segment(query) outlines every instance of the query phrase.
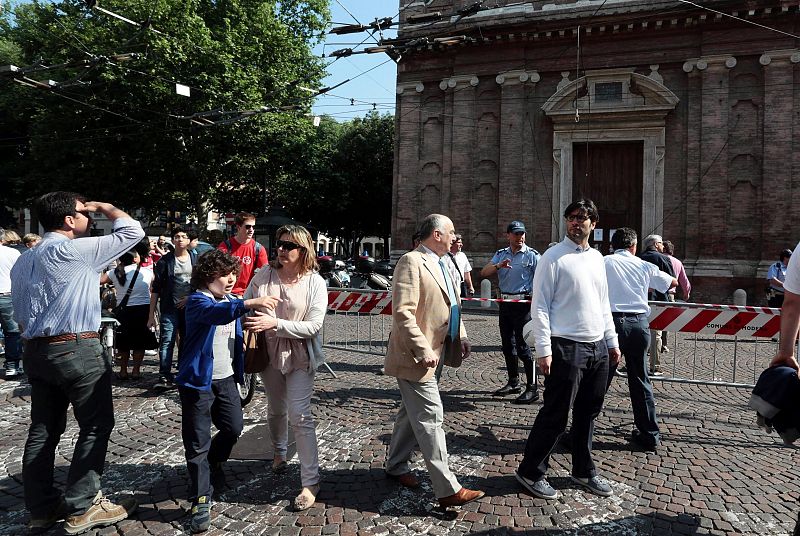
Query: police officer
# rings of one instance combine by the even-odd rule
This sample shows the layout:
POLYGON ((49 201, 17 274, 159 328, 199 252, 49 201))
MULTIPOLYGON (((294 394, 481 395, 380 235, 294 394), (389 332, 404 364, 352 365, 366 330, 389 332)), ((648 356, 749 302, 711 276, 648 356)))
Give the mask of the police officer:
MULTIPOLYGON (((530 349, 523 337, 523 327, 530 319, 530 303, 500 302, 499 323, 503 351, 508 374, 508 383, 493 394, 500 396, 522 393, 512 402, 518 404, 530 404, 539 398, 534 368, 530 349), (526 387, 523 393, 519 378, 518 359, 523 361, 526 378, 526 387)), ((521 221, 512 221, 507 228, 508 247, 498 250, 481 272, 482 278, 498 274, 500 297, 505 300, 530 300, 534 273, 540 256, 538 252, 525 244, 526 229, 521 221)))

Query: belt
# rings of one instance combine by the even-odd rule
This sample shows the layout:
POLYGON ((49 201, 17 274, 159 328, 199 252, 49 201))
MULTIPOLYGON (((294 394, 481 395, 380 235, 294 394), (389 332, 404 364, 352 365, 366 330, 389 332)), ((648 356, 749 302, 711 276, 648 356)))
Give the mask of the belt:
POLYGON ((645 315, 647 313, 641 312, 612 312, 612 316, 617 317, 636 317, 641 315, 645 315))
POLYGON ((500 293, 501 299, 524 299, 526 300, 531 298, 530 294, 523 293, 517 294, 510 294, 500 293))
POLYGON ((95 331, 86 331, 88 332, 74 333, 66 333, 58 335, 45 337, 37 337, 32 340, 49 344, 76 341, 80 339, 99 339, 100 337, 99 333, 95 331))
POLYGON ((11 294, 11 292, 2 292, 1 294, 0 292, 0 297, 10 296, 11 294))

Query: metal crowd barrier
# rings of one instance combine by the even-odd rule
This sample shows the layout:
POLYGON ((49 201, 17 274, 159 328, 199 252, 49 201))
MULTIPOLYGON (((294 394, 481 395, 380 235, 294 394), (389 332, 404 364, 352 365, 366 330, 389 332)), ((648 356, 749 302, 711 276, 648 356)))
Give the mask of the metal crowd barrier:
MULTIPOLYGON (((675 302, 651 302, 650 328, 668 332, 667 341, 668 352, 661 353, 660 360, 664 374, 650 377, 655 381, 687 383, 745 388, 752 388, 760 372, 767 367, 777 351, 777 341, 780 325, 780 309, 762 307, 698 304, 675 302)), ((330 289, 329 294, 329 312, 323 330, 323 343, 326 347, 376 355, 385 355, 391 320, 391 292, 356 289, 330 289)), ((475 315, 497 315, 496 309, 471 310, 465 307, 463 314, 465 318, 475 315)), ((496 333, 498 352, 500 349, 499 331, 493 326, 496 333)), ((479 302, 487 299, 473 298, 465 301, 479 302)))

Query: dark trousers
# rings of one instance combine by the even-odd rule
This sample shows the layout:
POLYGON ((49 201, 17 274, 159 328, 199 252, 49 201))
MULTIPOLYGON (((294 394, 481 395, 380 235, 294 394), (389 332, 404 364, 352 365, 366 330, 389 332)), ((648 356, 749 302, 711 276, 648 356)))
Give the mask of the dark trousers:
POLYGON ((54 485, 54 471, 55 451, 66 425, 68 405, 72 404, 79 431, 69 469, 64 499, 68 513, 82 513, 88 509, 100 488, 100 478, 103 472, 109 438, 114 426, 111 380, 111 364, 104 356, 99 339, 81 339, 74 341, 50 344, 33 339, 25 343, 23 359, 31 387, 31 422, 23 456, 23 481, 26 506, 34 518, 44 517, 57 507, 62 494, 54 485))
MULTIPOLYGON (((614 315, 614 322, 620 346, 620 350, 624 357, 627 371, 627 379, 634 417, 635 425, 646 441, 650 442, 650 446, 657 446, 660 441, 660 435, 658 426, 652 385, 648 373, 648 363, 646 353, 650 343, 650 333, 647 315, 643 313, 635 316, 626 316, 614 315)), ((616 371, 616 366, 610 366, 608 378, 609 387, 616 371)))
POLYGON ((537 480, 545 475, 549 466, 549 458, 559 439, 566 429, 570 409, 572 409, 572 475, 582 478, 596 476, 596 470, 591 455, 594 420, 601 411, 607 386, 609 367, 608 351, 605 341, 584 343, 558 337, 551 337, 552 361, 550 373, 544 380, 543 405, 538 413, 526 443, 524 455, 518 471, 524 477, 537 480))
POLYGON ((530 349, 523 337, 523 326, 531 319, 530 312, 530 304, 522 303, 499 303, 499 325, 501 337, 502 350, 505 360, 510 384, 515 384, 519 383, 519 371, 518 360, 522 360, 526 376, 526 386, 536 386, 536 378, 530 349))
POLYGON ((774 293, 776 294, 768 299, 768 307, 775 308, 781 308, 783 304, 784 298, 784 293, 774 293))
POLYGON ((211 390, 203 391, 181 386, 179 390, 182 410, 181 430, 190 481, 190 499, 193 501, 202 496, 212 496, 213 488, 210 482, 210 464, 226 462, 243 429, 243 416, 240 396, 233 376, 226 378, 212 381, 211 390), (211 423, 218 429, 217 434, 211 437, 211 423))

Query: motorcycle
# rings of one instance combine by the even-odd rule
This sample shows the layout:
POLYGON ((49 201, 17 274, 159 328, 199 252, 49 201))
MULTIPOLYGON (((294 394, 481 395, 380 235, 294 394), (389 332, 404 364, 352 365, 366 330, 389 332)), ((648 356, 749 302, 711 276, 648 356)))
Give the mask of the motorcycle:
POLYGON ((378 272, 378 264, 373 257, 361 256, 355 261, 355 274, 351 280, 352 284, 352 288, 379 290, 386 291, 391 290, 391 282, 388 277, 378 272))
MULTIPOLYGON (((337 264, 342 261, 334 261, 333 257, 329 256, 321 256, 317 259, 320 269, 319 274, 325 281, 328 288, 346 288, 345 280, 341 277, 340 273, 336 270, 337 264)), ((349 275, 345 274, 347 277, 347 283, 349 283, 349 275)))

